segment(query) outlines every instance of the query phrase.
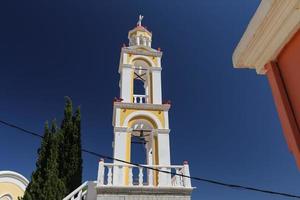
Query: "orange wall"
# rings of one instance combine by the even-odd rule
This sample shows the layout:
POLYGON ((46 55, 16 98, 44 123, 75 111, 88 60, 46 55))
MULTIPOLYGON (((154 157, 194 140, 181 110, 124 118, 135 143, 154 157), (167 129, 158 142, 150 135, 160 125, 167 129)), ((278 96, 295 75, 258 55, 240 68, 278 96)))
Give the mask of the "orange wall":
POLYGON ((292 107, 294 112, 295 117, 298 125, 298 129, 300 126, 300 30, 285 47, 282 51, 278 57, 278 64, 285 87, 292 107))
POLYGON ((295 35, 280 53, 276 61, 266 64, 267 74, 268 79, 270 84, 277 109, 282 126, 284 134, 290 150, 291 150, 296 160, 297 164, 300 170, 300 133, 299 129, 300 125, 300 30, 295 35))

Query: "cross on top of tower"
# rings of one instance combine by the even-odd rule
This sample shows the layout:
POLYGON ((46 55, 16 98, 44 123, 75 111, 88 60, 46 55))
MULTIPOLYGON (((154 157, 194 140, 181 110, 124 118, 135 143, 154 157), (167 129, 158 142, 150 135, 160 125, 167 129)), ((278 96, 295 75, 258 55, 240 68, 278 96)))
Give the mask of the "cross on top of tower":
POLYGON ((139 19, 137 23, 137 26, 142 26, 142 21, 144 17, 145 16, 139 15, 139 19))

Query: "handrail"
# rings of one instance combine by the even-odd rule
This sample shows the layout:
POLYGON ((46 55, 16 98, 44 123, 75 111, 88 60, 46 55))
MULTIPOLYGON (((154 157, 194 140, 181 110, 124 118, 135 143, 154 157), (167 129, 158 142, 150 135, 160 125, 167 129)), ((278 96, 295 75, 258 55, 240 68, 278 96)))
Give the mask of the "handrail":
POLYGON ((74 199, 74 197, 77 193, 79 196, 80 191, 81 192, 81 196, 85 196, 87 193, 87 189, 86 187, 88 186, 88 181, 85 182, 76 189, 74 191, 64 198, 63 199, 63 200, 67 200, 74 199), (84 189, 86 188, 86 190, 84 191, 82 191, 84 189))
POLYGON ((139 187, 178 187, 191 188, 191 179, 187 178, 190 174, 189 173, 189 167, 187 161, 182 165, 138 165, 123 163, 104 163, 104 160, 100 160, 99 165, 98 172, 97 185, 98 187, 107 186, 121 186, 132 187, 130 186, 139 187), (137 184, 134 184, 133 180, 138 180, 137 184))
POLYGON ((180 169, 184 167, 184 165, 145 165, 141 164, 143 165, 126 164, 110 163, 104 163, 104 166, 115 166, 130 167, 140 167, 149 168, 147 169, 152 168, 172 168, 177 169, 175 168, 180 168, 180 169))
POLYGON ((133 103, 143 104, 144 103, 148 103, 148 95, 133 94, 133 103))

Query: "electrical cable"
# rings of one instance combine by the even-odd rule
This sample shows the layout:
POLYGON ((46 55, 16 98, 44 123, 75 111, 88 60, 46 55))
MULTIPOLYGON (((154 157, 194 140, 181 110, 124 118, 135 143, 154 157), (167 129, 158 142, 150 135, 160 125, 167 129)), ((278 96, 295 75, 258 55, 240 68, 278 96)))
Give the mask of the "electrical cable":
MULTIPOLYGON (((173 175, 181 176, 181 177, 208 183, 216 185, 218 185, 235 189, 240 189, 258 192, 268 194, 287 197, 300 199, 300 196, 292 194, 274 191, 257 188, 240 185, 236 184, 232 184, 219 181, 192 176, 188 176, 181 174, 174 173, 170 171, 163 170, 156 168, 148 166, 146 166, 135 163, 130 162, 115 158, 105 155, 94 152, 84 148, 82 148, 82 152, 95 156, 99 158, 103 158, 124 163, 130 165, 141 167, 155 171, 156 171, 173 175)), ((0 120, 0 124, 1 122, 2 124, 18 130, 36 137, 43 138, 44 138, 42 135, 35 132, 31 131, 28 130, 13 124, 2 120, 0 120)))

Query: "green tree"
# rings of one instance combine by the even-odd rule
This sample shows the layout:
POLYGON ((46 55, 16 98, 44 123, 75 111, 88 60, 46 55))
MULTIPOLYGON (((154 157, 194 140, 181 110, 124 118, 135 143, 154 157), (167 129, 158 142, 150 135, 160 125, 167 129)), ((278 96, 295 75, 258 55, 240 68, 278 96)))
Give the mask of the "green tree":
POLYGON ((67 193, 71 192, 79 186, 81 185, 82 181, 82 166, 81 143, 81 129, 80 125, 81 121, 80 108, 77 109, 73 116, 73 108, 71 99, 67 96, 66 99, 64 113, 64 118, 61 125, 61 133, 60 138, 61 136, 60 153, 61 151, 60 160, 60 178, 64 181, 66 188, 67 193))
POLYGON ((26 190, 22 200, 60 200, 79 186, 82 181, 82 166, 81 143, 81 118, 80 109, 79 107, 73 115, 72 100, 67 97, 66 100, 64 112, 64 118, 61 124, 61 129, 58 129, 55 121, 53 121, 50 131, 47 121, 45 125, 44 136, 41 143, 41 146, 38 151, 38 158, 36 162, 36 170, 32 173, 31 180, 26 190))
POLYGON ((48 123, 46 122, 44 130, 44 136, 41 143, 41 146, 38 151, 38 158, 36 164, 36 169, 33 173, 29 184, 22 199, 25 200, 61 200, 63 195, 65 195, 64 183, 58 178, 59 173, 58 172, 58 161, 57 157, 58 153, 57 129, 55 123, 52 124, 52 129, 50 132, 48 123), (50 197, 49 193, 53 193, 50 197))
POLYGON ((42 192, 43 196, 45 200, 60 200, 64 198, 66 193, 66 189, 63 181, 59 178, 59 174, 58 153, 58 148, 59 144, 58 139, 59 139, 57 126, 55 121, 52 122, 51 132, 49 135, 49 141, 48 152, 49 152, 45 169, 45 178, 44 186, 42 192))
POLYGON ((82 156, 81 137, 81 116, 80 107, 78 107, 73 117, 74 135, 74 142, 75 146, 74 149, 76 156, 76 167, 74 171, 74 176, 71 178, 73 179, 72 182, 75 183, 72 187, 73 187, 73 190, 79 186, 81 185, 82 181, 82 156))

